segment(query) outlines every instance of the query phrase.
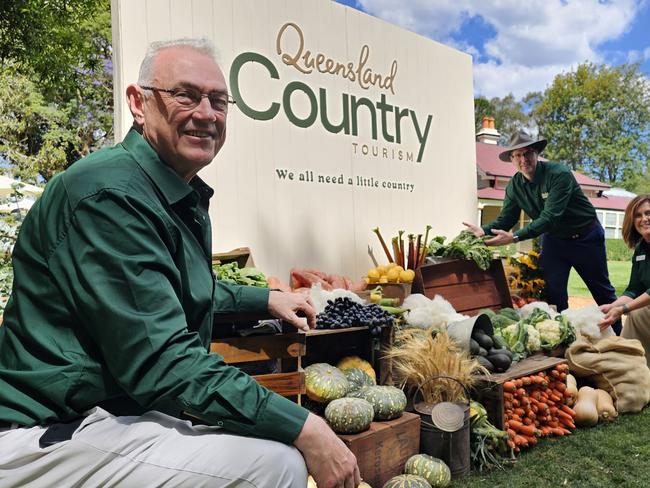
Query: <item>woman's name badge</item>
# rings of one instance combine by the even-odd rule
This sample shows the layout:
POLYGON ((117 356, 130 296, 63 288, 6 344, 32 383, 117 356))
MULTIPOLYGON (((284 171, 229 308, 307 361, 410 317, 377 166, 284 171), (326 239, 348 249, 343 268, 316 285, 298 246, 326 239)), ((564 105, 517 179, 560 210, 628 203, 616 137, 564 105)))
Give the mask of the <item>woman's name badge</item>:
POLYGON ((639 255, 637 256, 636 256, 635 260, 638 261, 642 261, 646 259, 646 255, 639 255))

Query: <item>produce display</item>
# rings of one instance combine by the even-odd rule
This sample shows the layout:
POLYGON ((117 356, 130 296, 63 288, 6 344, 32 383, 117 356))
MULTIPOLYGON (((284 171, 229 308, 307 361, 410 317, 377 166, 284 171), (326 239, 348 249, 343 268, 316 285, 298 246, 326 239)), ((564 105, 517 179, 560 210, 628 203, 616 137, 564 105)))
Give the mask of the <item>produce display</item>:
POLYGON ((269 286, 265 275, 260 271, 253 267, 249 267, 239 268, 238 263, 234 261, 230 263, 221 265, 213 265, 213 269, 219 281, 227 282, 239 285, 253 286, 263 288, 268 288, 269 286))
POLYGON ((327 363, 316 363, 304 368, 306 393, 309 399, 319 403, 328 403, 333 400, 344 397, 349 389, 349 384, 343 372, 339 369, 327 363))
POLYGON ((393 386, 370 386, 358 390, 358 398, 362 398, 371 404, 374 410, 374 420, 391 420, 400 417, 406 408, 407 400, 404 392, 400 389, 393 386))
POLYGON ((542 372, 503 383, 505 426, 510 439, 508 440, 509 446, 517 453, 523 448, 535 445, 540 437, 555 435, 560 436, 569 435, 575 427, 577 413, 566 404, 567 398, 571 395, 567 391, 566 381, 568 370, 568 364, 559 364, 548 372, 542 372))
POLYGON ((420 476, 411 474, 402 474, 392 478, 384 484, 382 488, 432 488, 428 481, 424 478, 420 476))
MULTIPOLYGON (((416 235, 412 234, 407 235, 407 248, 403 238, 405 231, 399 230, 397 236, 391 239, 393 254, 389 249, 378 227, 372 230, 377 236, 384 252, 389 263, 394 263, 407 270, 415 270, 419 266, 424 263, 426 257, 428 234, 432 227, 427 225, 423 239, 421 234, 416 235)), ((375 266, 378 266, 373 254, 372 258, 374 262, 375 266)))
POLYGON ((410 457, 407 461, 404 468, 405 474, 417 475, 426 479, 433 488, 443 488, 448 486, 451 482, 451 471, 444 461, 426 454, 419 454, 410 457))
POLYGON ((368 429, 374 417, 374 413, 373 406, 367 401, 361 398, 340 398, 330 402, 325 409, 325 417, 334 432, 344 434, 351 434, 361 432, 368 429))
POLYGON ((381 332, 381 326, 393 325, 393 315, 376 304, 363 305, 353 301, 346 297, 333 300, 329 300, 325 310, 317 315, 316 320, 316 329, 336 329, 347 328, 355 326, 368 326, 372 335, 379 335, 381 332))

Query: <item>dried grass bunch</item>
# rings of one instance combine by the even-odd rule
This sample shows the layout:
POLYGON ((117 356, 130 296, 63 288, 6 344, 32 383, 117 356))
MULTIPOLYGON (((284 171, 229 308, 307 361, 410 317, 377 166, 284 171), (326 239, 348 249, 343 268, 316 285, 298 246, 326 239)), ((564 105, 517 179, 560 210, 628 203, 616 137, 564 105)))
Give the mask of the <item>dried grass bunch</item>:
POLYGON ((406 390, 415 393, 416 389, 421 386, 421 394, 426 403, 437 403, 441 401, 467 401, 464 389, 458 382, 446 378, 428 382, 426 381, 437 376, 447 376, 457 379, 467 390, 475 384, 477 374, 488 374, 488 371, 452 340, 447 333, 432 328, 427 330, 417 329, 404 329, 397 331, 393 345, 385 350, 385 357, 391 360, 393 378, 396 383, 406 390))

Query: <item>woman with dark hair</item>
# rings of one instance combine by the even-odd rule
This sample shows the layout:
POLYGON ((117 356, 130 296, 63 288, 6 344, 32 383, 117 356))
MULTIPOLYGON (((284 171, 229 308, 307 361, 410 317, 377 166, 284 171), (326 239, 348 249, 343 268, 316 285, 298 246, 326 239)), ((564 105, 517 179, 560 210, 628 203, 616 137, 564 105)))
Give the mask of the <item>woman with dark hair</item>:
MULTIPOLYGON (((624 241, 634 252, 632 260, 632 268, 629 283, 622 296, 610 304, 600 306, 600 310, 606 314, 599 326, 603 329, 620 319, 623 314, 628 314, 621 336, 626 338, 639 339, 646 351, 650 353, 650 287, 650 193, 640 195, 634 198, 628 205, 625 212, 622 231, 624 241)), ((646 353, 646 358, 650 367, 650 355, 646 353)))

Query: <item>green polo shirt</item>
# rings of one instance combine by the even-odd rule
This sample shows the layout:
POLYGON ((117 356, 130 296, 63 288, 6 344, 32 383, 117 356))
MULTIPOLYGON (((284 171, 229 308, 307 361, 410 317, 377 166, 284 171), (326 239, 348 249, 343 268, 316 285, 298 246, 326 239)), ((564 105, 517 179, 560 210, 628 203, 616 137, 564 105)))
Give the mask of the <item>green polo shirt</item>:
POLYGON ((300 431, 309 412, 294 403, 258 385, 255 380, 208 351, 214 312, 266 311, 269 290, 216 283, 211 267, 211 229, 206 205, 213 191, 196 176, 190 186, 165 164, 142 136, 132 129, 122 143, 87 156, 50 181, 43 194, 26 217, 13 253, 14 285, 0 329, 0 419, 28 426, 72 418, 97 405, 117 414, 136 415, 154 409, 178 417, 183 411, 233 432, 292 443, 300 431))
POLYGON ((538 161, 533 180, 529 181, 519 171, 512 177, 506 188, 502 210, 496 220, 481 227, 486 234, 491 234, 492 229, 510 230, 518 221, 522 209, 533 221, 514 233, 522 240, 533 238, 545 233, 561 238, 566 238, 587 229, 597 217, 594 207, 584 194, 568 166, 554 162, 538 161))
POLYGON ((623 294, 633 299, 645 293, 650 294, 650 245, 643 240, 641 240, 635 249, 632 259, 632 266, 629 283, 623 294))

